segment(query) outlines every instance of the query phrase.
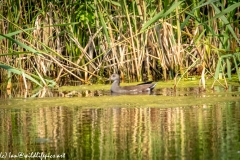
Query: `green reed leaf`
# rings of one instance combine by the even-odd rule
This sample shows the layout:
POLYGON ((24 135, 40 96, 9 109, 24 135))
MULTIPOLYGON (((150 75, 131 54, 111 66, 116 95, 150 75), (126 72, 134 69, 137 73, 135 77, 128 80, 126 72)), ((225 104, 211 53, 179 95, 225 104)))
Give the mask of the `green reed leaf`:
POLYGON ((23 71, 20 70, 12 67, 5 64, 0 63, 0 68, 2 68, 8 71, 9 72, 16 73, 14 74, 22 75, 24 72, 25 77, 36 84, 42 87, 43 87, 37 80, 33 78, 29 75, 23 71))

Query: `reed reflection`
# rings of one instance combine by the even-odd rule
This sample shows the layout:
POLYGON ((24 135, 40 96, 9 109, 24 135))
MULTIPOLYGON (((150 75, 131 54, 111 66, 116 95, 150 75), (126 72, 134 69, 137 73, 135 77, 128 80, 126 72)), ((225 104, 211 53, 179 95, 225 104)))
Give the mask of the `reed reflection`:
POLYGON ((200 159, 218 159, 224 156, 227 158, 234 158, 239 157, 238 139, 240 131, 240 115, 239 102, 231 102, 223 104, 194 106, 188 107, 166 108, 141 108, 139 105, 134 108, 124 108, 120 107, 106 108, 96 108, 84 109, 81 107, 66 107, 62 106, 33 109, 0 109, 0 139, 1 137, 0 151, 13 153, 37 151, 47 152, 57 154, 66 153, 66 157, 72 159, 164 159, 188 158, 190 157, 200 159))

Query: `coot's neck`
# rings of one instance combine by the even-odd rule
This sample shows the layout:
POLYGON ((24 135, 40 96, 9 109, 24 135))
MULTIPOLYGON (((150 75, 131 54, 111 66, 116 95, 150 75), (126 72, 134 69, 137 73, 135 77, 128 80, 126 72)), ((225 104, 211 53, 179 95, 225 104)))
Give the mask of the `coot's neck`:
POLYGON ((121 80, 117 79, 115 80, 114 80, 113 84, 119 86, 120 85, 120 81, 121 80))

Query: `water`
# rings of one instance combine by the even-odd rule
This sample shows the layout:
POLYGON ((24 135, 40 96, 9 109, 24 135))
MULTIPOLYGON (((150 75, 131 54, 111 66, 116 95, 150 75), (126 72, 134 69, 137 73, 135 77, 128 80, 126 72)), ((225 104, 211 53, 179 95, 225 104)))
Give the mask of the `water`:
MULTIPOLYGON (((21 90, 17 87, 12 88, 12 90, 7 90, 7 92, 6 92, 4 87, 0 89, 0 99, 13 98, 23 98, 36 97, 40 98, 47 97, 91 97, 111 95, 110 89, 111 85, 99 85, 101 86, 95 85, 96 86, 92 85, 93 86, 69 86, 61 87, 67 89, 66 91, 63 89, 56 89, 40 88, 33 90, 21 90), (97 89, 92 89, 94 88, 99 88, 97 89)), ((228 85, 227 91, 224 87, 220 86, 216 86, 212 89, 208 87, 206 92, 202 91, 199 87, 177 87, 176 91, 172 88, 174 87, 159 88, 155 88, 151 94, 152 95, 174 96, 186 96, 193 95, 200 96, 205 95, 210 93, 217 94, 223 94, 227 93, 240 92, 240 86, 232 85, 228 85)), ((149 94, 144 92, 140 94, 149 94)), ((135 94, 137 93, 132 93, 135 94)))
POLYGON ((0 159, 19 159, 23 157, 30 159, 67 159, 75 160, 86 159, 117 159, 115 160, 155 159, 240 159, 240 99, 239 86, 234 89, 227 91, 218 88, 213 92, 202 92, 195 88, 190 88, 179 90, 173 93, 172 89, 160 89, 155 91, 153 95, 133 95, 111 96, 109 92, 98 94, 94 91, 79 97, 63 98, 54 96, 46 98, 26 98, 0 99, 0 159))
POLYGON ((29 106, 21 108, 11 107, 12 108, 3 107, 0 110, 0 156, 18 156, 22 154, 30 156, 34 154, 42 155, 48 155, 63 156, 59 159, 139 159, 240 159, 240 101, 226 102, 207 105, 198 105, 164 108, 152 108, 132 105, 125 107, 118 106, 95 108, 82 107, 80 103, 74 106, 57 106, 51 105, 47 106, 33 107, 29 106))

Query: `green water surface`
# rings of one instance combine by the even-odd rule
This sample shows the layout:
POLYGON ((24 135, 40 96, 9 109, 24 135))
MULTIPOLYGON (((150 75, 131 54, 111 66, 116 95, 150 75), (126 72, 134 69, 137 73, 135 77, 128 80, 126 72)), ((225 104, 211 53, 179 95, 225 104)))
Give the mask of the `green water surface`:
POLYGON ((6 98, 0 100, 0 158, 9 159, 19 159, 24 156, 28 159, 70 159, 77 160, 84 159, 125 160, 144 159, 148 160, 153 159, 240 159, 240 90, 237 86, 231 90, 218 89, 202 92, 195 88, 183 88, 173 92, 171 88, 157 88, 153 95, 120 95, 114 96, 108 91, 97 96, 86 96, 34 98, 6 98))

